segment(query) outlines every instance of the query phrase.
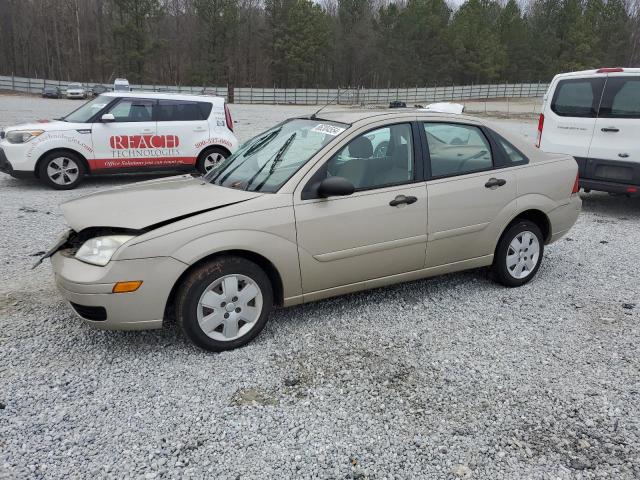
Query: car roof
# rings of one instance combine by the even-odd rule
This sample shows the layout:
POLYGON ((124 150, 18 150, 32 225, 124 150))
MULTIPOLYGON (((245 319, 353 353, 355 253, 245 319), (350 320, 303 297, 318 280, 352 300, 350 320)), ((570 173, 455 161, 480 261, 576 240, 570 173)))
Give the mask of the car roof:
POLYGON ((218 96, 191 94, 178 94, 163 92, 147 92, 143 91, 127 92, 118 92, 109 91, 100 95, 108 97, 126 98, 130 97, 135 98, 161 99, 176 100, 205 101, 224 102, 224 98, 218 96))
MULTIPOLYGON (((553 78, 557 79, 559 78, 576 77, 586 77, 596 75, 605 75, 608 73, 619 73, 617 72, 611 72, 611 70, 616 70, 609 68, 603 68, 599 69, 594 69, 578 71, 570 72, 566 72, 558 74, 553 78)), ((620 73, 625 73, 640 74, 640 68, 634 68, 620 67, 620 73)))
POLYGON ((453 121, 460 122, 483 123, 478 118, 460 114, 453 114, 421 111, 411 108, 404 108, 400 109, 378 110, 348 110, 321 112, 314 119, 332 121, 354 125, 360 123, 369 123, 373 121, 389 119, 401 119, 405 118, 409 121, 418 118, 426 120, 453 121))

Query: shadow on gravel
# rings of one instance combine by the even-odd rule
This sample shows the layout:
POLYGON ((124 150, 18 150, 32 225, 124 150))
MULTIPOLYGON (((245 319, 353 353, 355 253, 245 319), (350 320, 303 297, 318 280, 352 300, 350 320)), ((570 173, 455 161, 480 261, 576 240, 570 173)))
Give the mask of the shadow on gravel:
POLYGON ((615 217, 616 220, 627 220, 640 218, 640 196, 630 197, 619 195, 614 196, 606 193, 596 192, 587 194, 583 193, 579 196, 581 196, 583 203, 582 207, 583 211, 592 213, 599 215, 615 217))

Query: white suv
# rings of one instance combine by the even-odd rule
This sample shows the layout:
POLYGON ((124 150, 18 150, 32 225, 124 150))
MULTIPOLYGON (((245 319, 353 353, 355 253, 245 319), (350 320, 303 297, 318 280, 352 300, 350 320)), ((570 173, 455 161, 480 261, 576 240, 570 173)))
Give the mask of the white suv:
POLYGON ((85 174, 110 173, 168 170, 188 171, 196 169, 204 173, 230 155, 238 146, 238 141, 233 133, 233 124, 229 110, 222 97, 167 94, 108 92, 99 96, 63 118, 53 121, 46 121, 9 127, 0 133, 0 170, 17 178, 35 176, 54 189, 73 189, 81 182, 85 174))
POLYGON ((585 191, 596 190, 614 193, 636 194, 640 188, 640 68, 600 68, 602 69, 559 74, 554 77, 544 98, 542 112, 539 119, 537 145, 545 152, 571 154, 576 160, 579 167, 580 185, 585 191))

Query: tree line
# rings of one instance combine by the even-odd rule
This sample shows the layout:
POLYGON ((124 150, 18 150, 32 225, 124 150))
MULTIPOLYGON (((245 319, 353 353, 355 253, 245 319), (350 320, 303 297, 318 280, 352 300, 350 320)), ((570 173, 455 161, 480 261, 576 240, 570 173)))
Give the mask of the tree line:
POLYGON ((178 85, 312 87, 360 86, 371 87, 404 87, 512 81, 548 81, 555 73, 604 66, 640 66, 640 0, 467 0, 456 8, 444 0, 29 0, 0 0, 0 73, 7 75, 109 83, 116 77, 126 77, 133 83, 178 85))

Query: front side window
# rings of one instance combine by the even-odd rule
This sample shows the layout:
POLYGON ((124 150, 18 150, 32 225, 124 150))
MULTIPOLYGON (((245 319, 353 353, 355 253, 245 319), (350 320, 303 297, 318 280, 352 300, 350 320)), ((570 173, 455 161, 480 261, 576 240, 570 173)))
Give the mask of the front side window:
POLYGON ((337 176, 346 178, 355 186, 356 190, 363 190, 410 182, 414 179, 414 171, 412 131, 410 124, 398 124, 377 129, 366 133, 356 138, 349 143, 328 161, 326 171, 328 176, 337 176))
POLYGON ((107 112, 110 113, 115 117, 115 122, 148 122, 153 121, 153 111, 155 100, 128 98, 124 98, 107 112))
POLYGON ((101 95, 86 103, 62 119, 64 121, 76 123, 87 123, 99 112, 109 104, 114 99, 111 97, 103 96, 101 95))
POLYGON ((599 114, 600 117, 609 118, 640 118, 640 77, 609 77, 607 80, 599 114))
POLYGON ((493 165, 491 150, 488 140, 479 128, 475 126, 460 124, 436 123, 424 123, 429 151, 431 171, 433 177, 453 176, 491 169, 493 165))
POLYGON ((212 109, 212 104, 208 102, 202 102, 179 100, 160 100, 158 107, 158 121, 192 121, 207 120, 212 109))
POLYGON ((323 147, 338 138, 350 125, 325 120, 293 119, 282 123, 243 144, 240 149, 206 174, 205 180, 217 185, 251 191, 275 192, 323 147))
POLYGON ((582 117, 595 118, 597 114, 605 78, 592 78, 590 79, 572 79, 559 81, 556 87, 551 104, 551 110, 560 116, 575 117, 582 117))

